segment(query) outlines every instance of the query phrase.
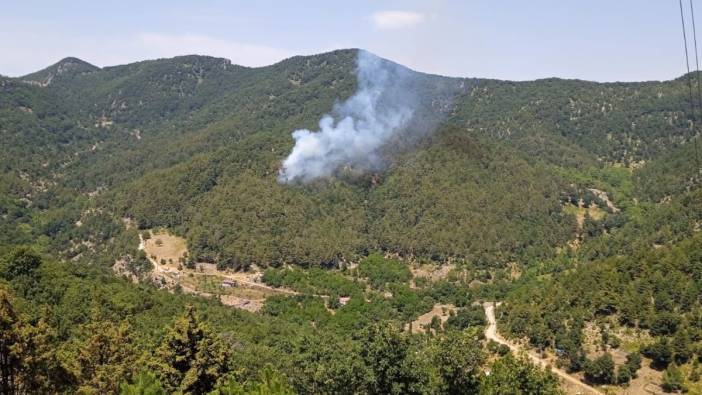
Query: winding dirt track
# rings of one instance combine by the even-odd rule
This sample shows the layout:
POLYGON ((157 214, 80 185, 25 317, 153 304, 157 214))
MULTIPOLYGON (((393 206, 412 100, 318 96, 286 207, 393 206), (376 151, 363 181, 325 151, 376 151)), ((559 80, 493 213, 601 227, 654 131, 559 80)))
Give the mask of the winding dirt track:
MULTIPOLYGON (((187 273, 199 276, 215 275, 224 278, 236 281, 240 285, 251 288, 265 290, 288 295, 298 295, 299 293, 295 291, 283 288, 275 288, 262 283, 251 281, 245 277, 247 276, 228 273, 224 271, 208 272, 200 272, 193 270, 188 270, 187 273)), ((166 266, 160 264, 157 259, 153 259, 148 253, 147 258, 154 266, 154 273, 169 275, 180 275, 179 272, 166 266)), ((145 241, 140 233, 139 236, 140 243, 137 249, 145 251, 145 241)), ((205 296, 211 296, 210 294, 197 291, 193 289, 191 293, 196 293, 205 296)))
MULTIPOLYGON (((538 366, 545 368, 549 365, 549 362, 532 352, 525 350, 501 337, 497 332, 495 313, 495 302, 485 302, 483 305, 488 323, 485 333, 486 338, 507 346, 516 354, 523 352, 528 356, 530 360, 538 366)), ((573 377, 562 370, 551 366, 551 371, 559 377, 562 381, 568 394, 591 394, 602 395, 603 393, 595 388, 573 377)))

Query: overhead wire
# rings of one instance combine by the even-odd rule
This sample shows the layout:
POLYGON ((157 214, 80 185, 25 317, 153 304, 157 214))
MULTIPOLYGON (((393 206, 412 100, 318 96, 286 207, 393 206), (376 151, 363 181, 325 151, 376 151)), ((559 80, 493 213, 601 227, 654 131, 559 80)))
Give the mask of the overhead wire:
MULTIPOLYGON (((700 167, 699 152, 697 145, 697 137, 695 117, 695 106, 693 94, 692 77, 690 67, 688 46, 687 33, 685 22, 684 12, 682 0, 679 0, 679 5, 684 44, 687 73, 687 79, 689 92, 690 114, 690 118, 693 134, 692 138, 694 147, 696 166, 699 172, 700 167)), ((690 4, 692 19, 693 35, 696 63, 697 68, 696 73, 698 88, 700 115, 700 119, 702 119, 702 87, 700 87, 699 70, 699 62, 697 50, 695 25, 694 16, 694 12, 692 4, 692 0, 689 0, 690 4)))
MULTIPOLYGON (((695 75, 697 83, 698 102, 698 106, 700 115, 700 119, 702 119, 702 80, 700 76, 699 56, 697 43, 696 24, 693 4, 693 0, 689 0, 693 33, 693 37, 695 56, 696 70, 695 75)), ((698 146, 699 133, 692 137, 694 146, 696 163, 698 168, 698 170, 702 171, 702 168, 700 168, 700 162, 698 146)))

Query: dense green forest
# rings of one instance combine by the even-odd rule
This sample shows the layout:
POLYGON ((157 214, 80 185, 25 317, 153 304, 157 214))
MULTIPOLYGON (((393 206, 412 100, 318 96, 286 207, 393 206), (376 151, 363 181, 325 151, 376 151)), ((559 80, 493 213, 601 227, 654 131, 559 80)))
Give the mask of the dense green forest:
MULTIPOLYGON (((2 133, 8 148, 2 161, 15 198, 31 193, 31 200, 50 202, 74 222, 84 215, 106 214, 113 219, 132 218, 141 228, 166 227, 186 237, 196 258, 242 266, 292 262, 307 265, 337 265, 378 249, 442 262, 450 258, 496 265, 547 257, 573 237, 574 217, 563 213, 560 196, 572 192, 569 170, 641 165, 685 145, 692 134, 685 108, 684 81, 614 84, 551 80, 519 83, 489 80, 451 79, 417 73, 415 85, 427 113, 436 110, 447 115, 437 130, 388 157, 388 168, 379 178, 350 176, 293 188, 276 183, 277 168, 291 146, 290 130, 312 126, 334 103, 353 93, 355 50, 313 56, 292 58, 268 67, 253 69, 230 65, 226 60, 192 56, 145 62, 96 70, 70 58, 50 68, 22 78, 3 80, 2 133)), ((71 224, 55 224, 43 232, 62 233, 77 242, 71 224)))
MULTIPOLYGON (((482 326, 480 320, 464 320, 428 335, 410 335, 397 326, 401 321, 394 317, 396 307, 385 301, 349 306, 332 315, 324 307, 324 301, 312 295, 271 300, 262 313, 257 315, 225 307, 204 299, 159 291, 148 285, 135 285, 117 277, 99 267, 57 262, 43 257, 29 249, 20 247, 5 252, 0 269, 0 354, 3 365, 0 383, 3 393, 50 393, 57 392, 104 393, 192 393, 196 394, 325 393, 419 393, 500 393, 500 385, 546 394, 560 393, 554 377, 537 369, 522 359, 490 353, 481 346, 482 326), (481 370, 488 365, 496 374, 486 377, 481 370)), ((334 284, 330 280, 320 279, 310 272, 309 278, 323 284, 334 284)), ((389 277, 385 283, 399 284, 402 279, 389 277)), ((409 302, 392 301, 396 305, 409 302)))
POLYGON ((670 390, 698 383, 702 348, 701 259, 702 196, 697 137, 699 120, 689 113, 686 76, 665 82, 607 83, 553 79, 523 82, 443 77, 412 72, 421 118, 432 118, 431 127, 413 139, 395 140, 383 150, 385 168, 373 174, 339 170, 332 178, 306 184, 282 185, 276 180, 281 163, 293 147, 292 130, 315 127, 320 117, 356 91, 356 50, 342 50, 313 56, 294 57, 267 67, 246 68, 215 57, 187 56, 99 68, 72 57, 23 78, 0 77, 0 305, 2 373, 0 393, 484 393, 559 393, 556 378, 483 339, 485 317, 475 301, 502 300, 497 312, 500 332, 558 356, 558 366, 582 374, 592 384, 627 384, 644 363, 661 372, 670 390), (161 227, 188 240, 188 264, 206 262, 234 270, 261 269, 263 284, 295 293, 269 297, 258 314, 237 310, 206 298, 154 289, 148 282, 135 283, 116 277, 110 267, 123 260, 139 276, 152 268, 138 247, 140 233, 161 227), (457 308, 443 325, 433 320, 424 333, 412 334, 407 325, 439 304, 457 308), (451 268, 442 280, 417 278, 409 268, 441 265, 451 268), (593 325, 601 337, 597 356, 587 352, 593 325), (609 352, 626 348, 627 363, 612 362, 609 352), (626 329, 639 334, 636 344, 620 338, 626 329))
MULTIPOLYGON (((651 359, 651 366, 668 374, 681 365, 695 366, 700 356, 701 313, 700 294, 702 254, 700 232, 702 221, 702 191, 699 187, 700 172, 697 168, 695 146, 689 145, 680 148, 634 173, 631 191, 620 190, 622 196, 630 194, 627 208, 617 215, 617 227, 612 227, 593 221, 588 225, 583 246, 575 253, 563 254, 531 268, 528 274, 515 283, 502 311, 505 331, 516 337, 527 338, 533 346, 542 349, 549 348, 561 350, 561 363, 572 371, 585 370, 590 362, 585 358, 583 328, 588 323, 596 323, 602 338, 602 349, 618 349, 622 343, 615 333, 626 333, 627 329, 636 331, 638 340, 633 349, 651 359)), ((690 382, 700 381, 692 372, 690 382)), ((614 382, 617 376, 611 376, 606 382, 614 382)), ((681 382, 678 389, 685 387, 681 382)))

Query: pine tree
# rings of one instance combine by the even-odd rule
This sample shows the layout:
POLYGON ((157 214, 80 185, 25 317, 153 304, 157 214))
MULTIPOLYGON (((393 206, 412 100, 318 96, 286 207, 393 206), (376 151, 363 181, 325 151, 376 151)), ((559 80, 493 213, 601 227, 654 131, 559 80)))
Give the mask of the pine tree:
POLYGON ((258 382, 252 386, 248 392, 251 394, 280 395, 293 395, 294 391, 284 376, 274 371, 270 365, 267 365, 259 374, 258 382))
POLYGON ((57 335, 56 330, 47 324, 48 311, 44 311, 42 318, 34 326, 26 324, 18 326, 19 342, 15 344, 14 351, 21 359, 21 365, 17 377, 22 384, 24 392, 31 393, 56 393, 61 392, 75 384, 75 378, 70 372, 66 370, 57 357, 56 348, 56 341, 57 335))
POLYGON ((120 382, 134 374, 137 354, 133 346, 133 340, 130 326, 125 322, 117 324, 105 321, 100 321, 94 313, 92 321, 82 326, 79 332, 88 334, 87 338, 75 342, 71 348, 72 357, 68 362, 78 381, 79 389, 86 393, 113 393, 118 390, 120 382))
POLYGON ((690 349, 690 342, 687 333, 684 329, 676 331, 671 343, 671 347, 673 352, 675 362, 679 365, 686 363, 692 355, 692 351, 690 349))
POLYGON ((19 324, 19 320, 14 310, 9 296, 6 291, 0 289, 0 393, 5 394, 10 394, 15 393, 17 386, 16 378, 21 362, 14 349, 19 341, 19 335, 17 329, 19 324))
POLYGON ((166 395, 165 391, 155 376, 155 375, 149 372, 141 372, 131 384, 125 382, 120 385, 120 395, 166 395))
POLYGON ((24 276, 31 276, 42 263, 41 257, 29 248, 27 247, 17 247, 10 252, 0 263, 0 272, 2 276, 9 279, 13 279, 24 276))
POLYGON ((617 371, 616 378, 618 384, 626 384, 630 382, 632 378, 631 366, 627 364, 623 364, 618 367, 617 371))
POLYGON ((57 359, 53 342, 56 333, 42 318, 35 327, 22 321, 13 309, 11 297, 5 290, 0 289, 0 394, 10 394, 19 392, 28 393, 52 393, 61 392, 72 383, 71 377, 61 366, 57 359))
POLYGON ((193 307, 188 306, 185 314, 177 320, 172 328, 166 335, 156 351, 154 369, 161 382, 168 392, 176 392, 200 394, 212 391, 219 379, 223 377, 227 370, 228 355, 222 343, 215 337, 207 326, 199 320, 193 307))

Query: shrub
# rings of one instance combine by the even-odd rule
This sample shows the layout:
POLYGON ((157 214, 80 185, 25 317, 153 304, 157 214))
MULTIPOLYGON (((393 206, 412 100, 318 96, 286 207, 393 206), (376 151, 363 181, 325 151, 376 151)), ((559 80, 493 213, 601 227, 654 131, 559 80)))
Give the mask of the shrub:
POLYGON ((669 392, 677 391, 681 391, 685 389, 684 382, 684 378, 682 372, 678 366, 674 364, 670 364, 663 374, 663 378, 662 387, 664 391, 669 392))
POLYGON ((393 259, 387 259, 379 254, 372 254, 360 262, 358 269, 361 276, 368 278, 372 287, 382 289, 387 283, 405 283, 409 281, 412 276, 408 267, 401 262, 393 259))
POLYGON ((585 368, 585 377, 590 382, 600 384, 609 384, 614 383, 615 376, 614 375, 614 362, 610 353, 606 353, 601 356, 593 360, 587 362, 585 368))

